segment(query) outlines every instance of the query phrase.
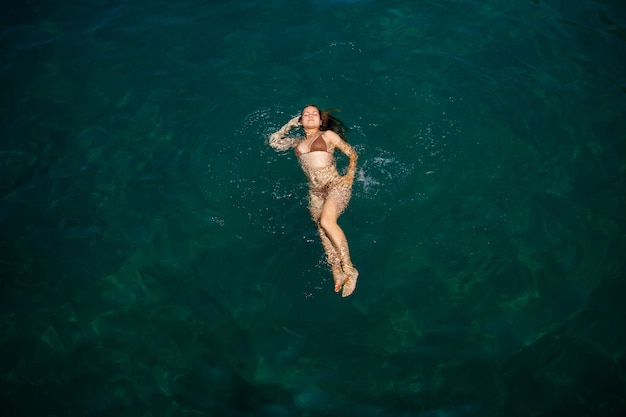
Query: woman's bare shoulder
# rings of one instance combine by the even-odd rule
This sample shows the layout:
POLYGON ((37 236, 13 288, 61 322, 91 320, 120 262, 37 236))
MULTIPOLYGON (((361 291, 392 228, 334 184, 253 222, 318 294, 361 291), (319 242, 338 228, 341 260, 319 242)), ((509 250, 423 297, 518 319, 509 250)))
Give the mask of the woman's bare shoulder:
POLYGON ((325 139, 332 143, 336 143, 342 141, 341 137, 338 134, 331 130, 327 130, 322 132, 325 139))

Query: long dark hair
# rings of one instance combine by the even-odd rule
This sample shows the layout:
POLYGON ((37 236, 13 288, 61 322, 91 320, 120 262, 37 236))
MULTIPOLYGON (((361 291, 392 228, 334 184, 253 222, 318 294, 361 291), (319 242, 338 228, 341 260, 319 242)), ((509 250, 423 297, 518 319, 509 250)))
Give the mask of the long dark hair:
POLYGON ((314 104, 309 104, 302 108, 304 109, 308 107, 315 107, 320 114, 321 122, 320 130, 323 131, 331 130, 340 136, 344 140, 346 140, 346 134, 348 129, 341 120, 340 120, 332 114, 338 112, 338 110, 320 110, 318 106, 314 104))

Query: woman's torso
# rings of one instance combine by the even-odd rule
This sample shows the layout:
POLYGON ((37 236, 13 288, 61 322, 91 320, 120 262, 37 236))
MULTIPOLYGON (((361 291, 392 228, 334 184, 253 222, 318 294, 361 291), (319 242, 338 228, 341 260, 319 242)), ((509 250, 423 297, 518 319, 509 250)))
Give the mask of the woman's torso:
POLYGON ((336 175, 334 152, 334 147, 328 144, 323 135, 323 131, 320 134, 310 140, 304 140, 296 146, 295 151, 303 170, 309 179, 312 185, 319 185, 320 182, 323 182, 322 178, 317 178, 316 172, 324 171, 324 177, 327 177, 329 169, 336 175))
POLYGON ((301 141, 294 150, 296 155, 300 161, 305 163, 308 167, 313 169, 325 167, 334 163, 334 147, 328 143, 324 137, 323 132, 320 132, 308 140, 306 139, 301 141))

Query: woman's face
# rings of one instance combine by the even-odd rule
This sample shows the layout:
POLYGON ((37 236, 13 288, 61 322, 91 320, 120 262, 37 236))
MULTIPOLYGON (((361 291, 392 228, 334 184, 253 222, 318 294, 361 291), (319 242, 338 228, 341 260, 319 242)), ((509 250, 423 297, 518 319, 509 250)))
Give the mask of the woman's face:
POLYGON ((303 109, 301 116, 301 123, 304 128, 319 128, 321 125, 321 120, 320 113, 318 108, 314 106, 308 106, 303 109))

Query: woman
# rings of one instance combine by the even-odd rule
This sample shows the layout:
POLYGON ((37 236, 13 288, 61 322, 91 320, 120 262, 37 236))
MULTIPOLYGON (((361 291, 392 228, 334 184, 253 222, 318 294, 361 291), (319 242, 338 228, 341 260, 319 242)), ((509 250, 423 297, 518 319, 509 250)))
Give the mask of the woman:
POLYGON ((269 143, 275 150, 282 151, 293 148, 303 170, 309 180, 309 207, 312 218, 315 222, 333 275, 335 292, 342 290, 342 296, 346 297, 353 293, 357 282, 358 274, 351 261, 346 236, 337 223, 338 218, 348 205, 351 195, 351 190, 356 170, 357 155, 353 147, 343 140, 345 129, 342 122, 314 105, 308 105, 302 110, 301 115, 293 118, 279 130, 270 136, 269 143), (350 159, 346 175, 340 176, 337 170, 334 155, 335 147, 350 159), (302 126, 305 135, 302 139, 285 137, 291 129, 302 126))

